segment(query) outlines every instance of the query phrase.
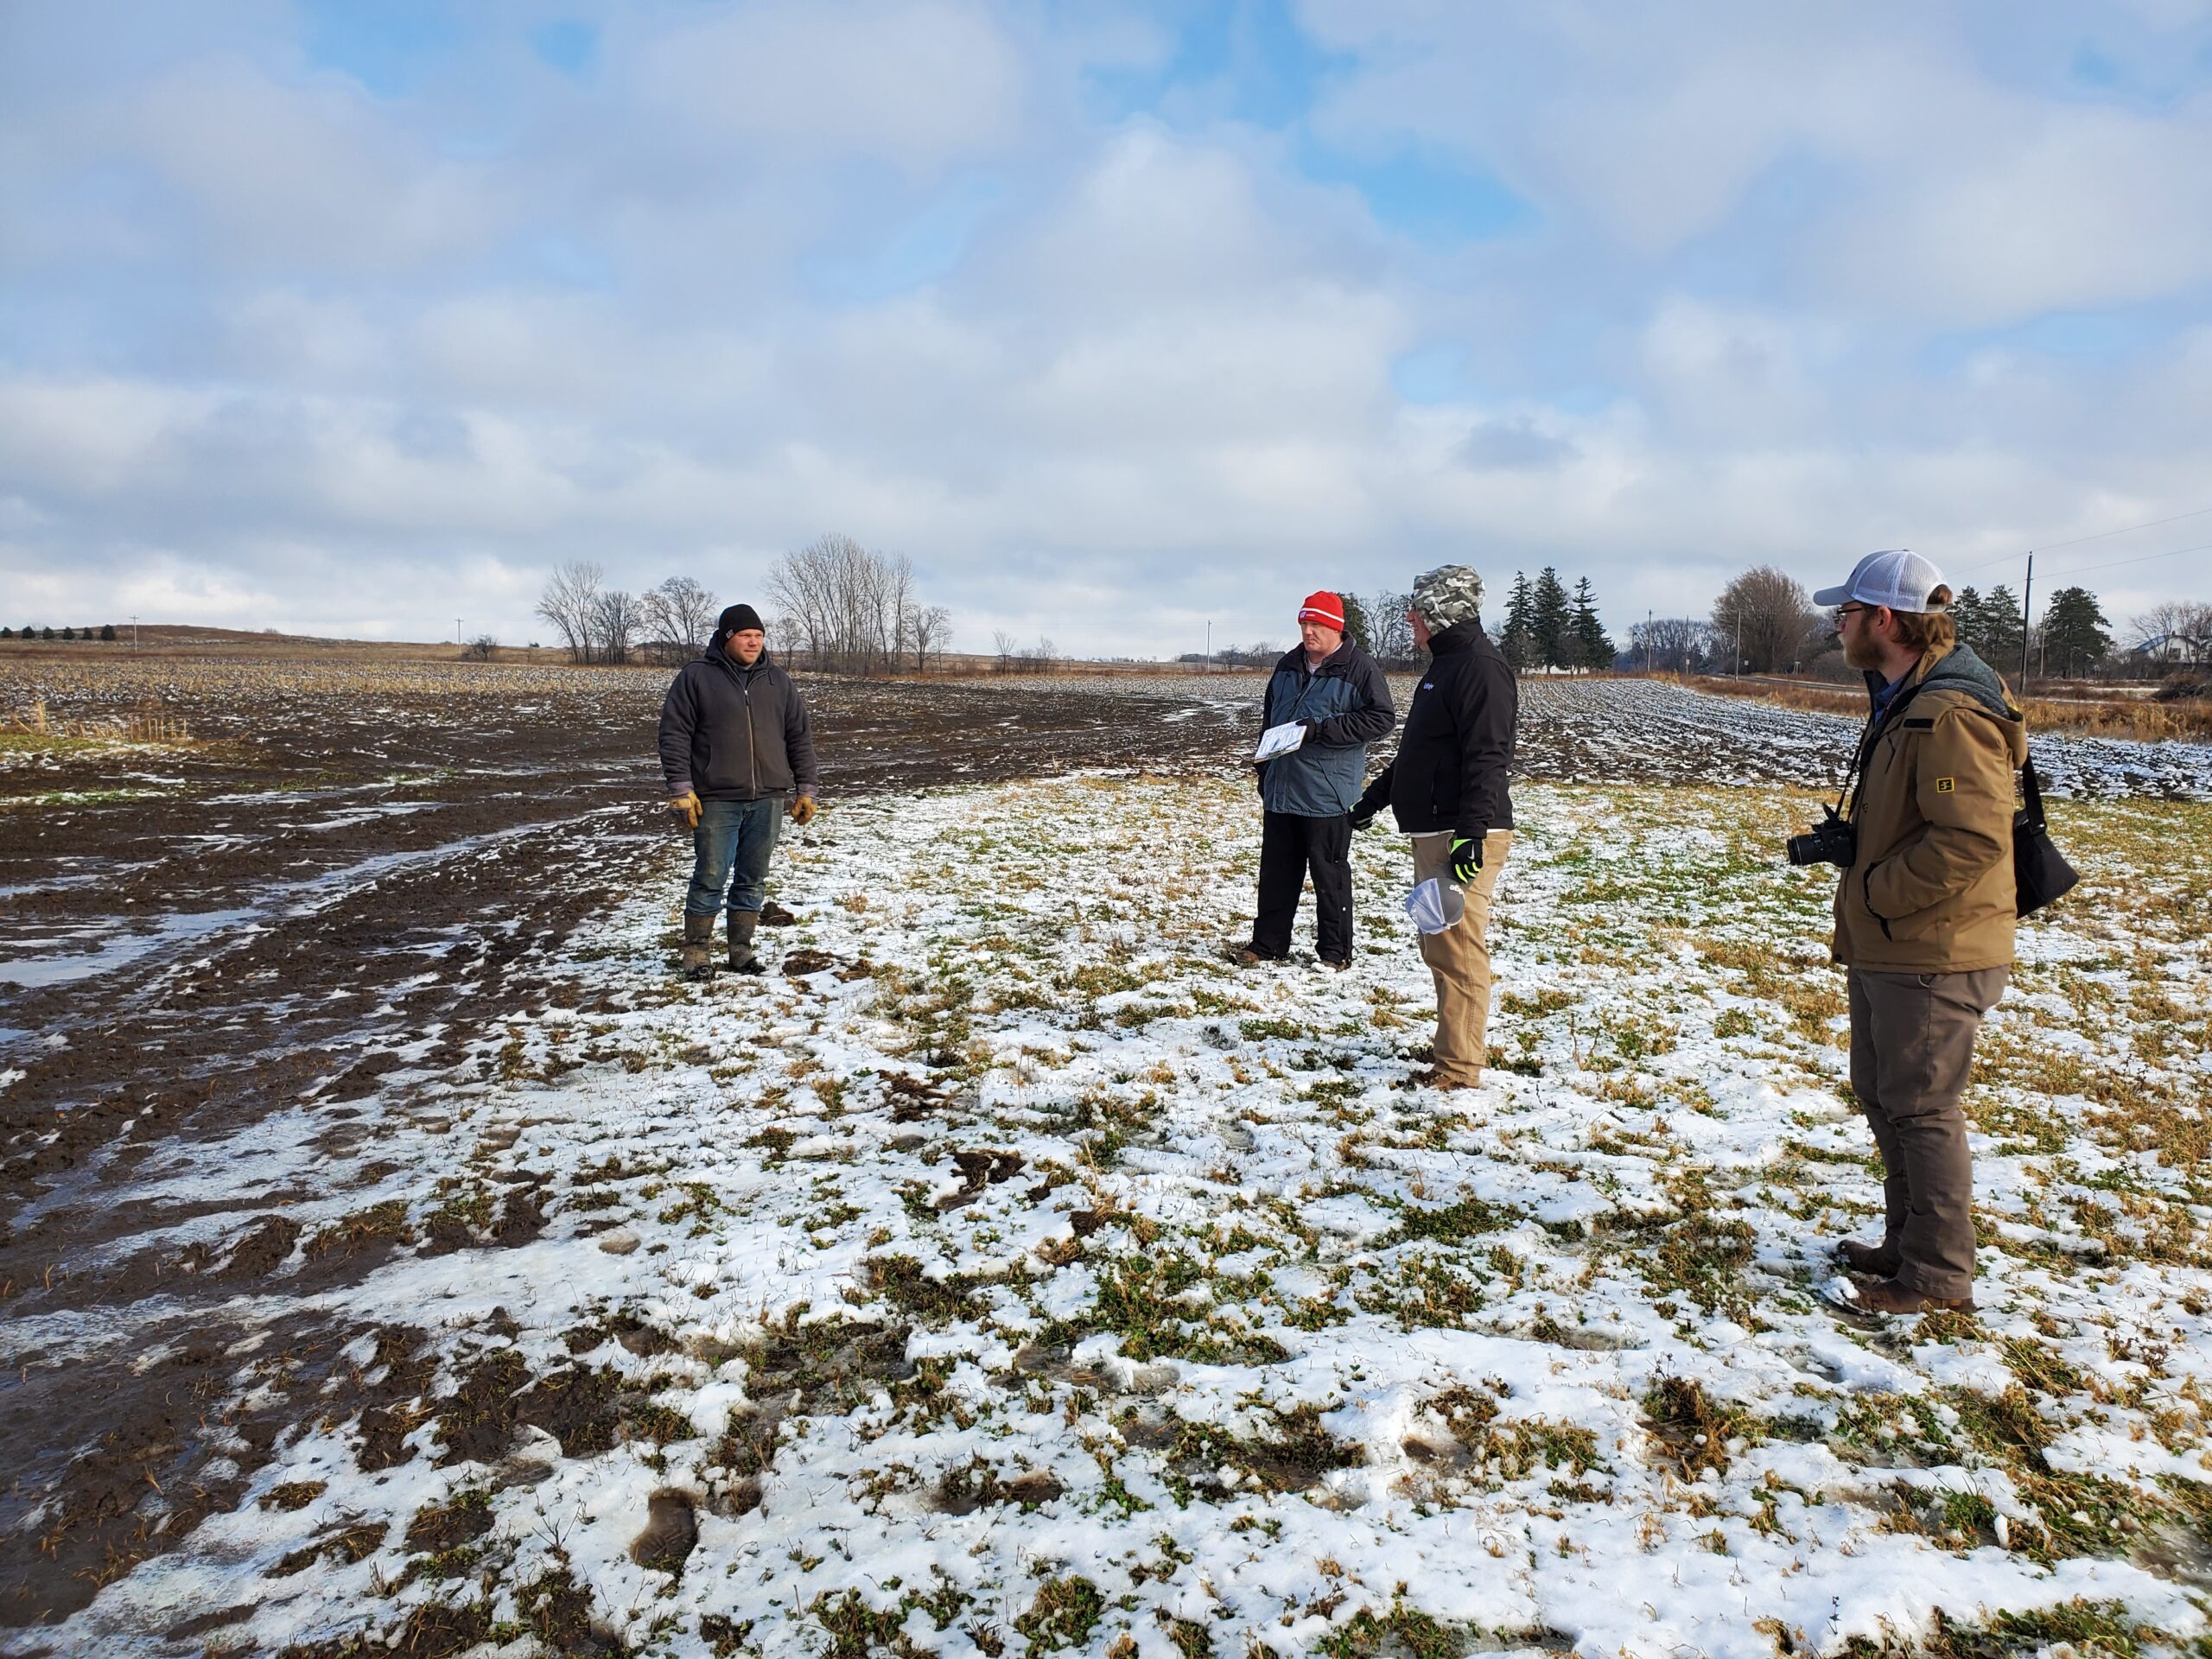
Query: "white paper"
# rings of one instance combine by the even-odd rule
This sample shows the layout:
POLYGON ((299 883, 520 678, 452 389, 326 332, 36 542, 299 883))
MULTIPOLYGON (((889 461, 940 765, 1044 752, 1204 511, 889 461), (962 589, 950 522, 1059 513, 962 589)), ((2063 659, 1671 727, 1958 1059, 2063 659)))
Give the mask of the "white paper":
POLYGON ((1254 757, 1256 761, 1264 761, 1294 751, 1302 746, 1306 729, 1302 725, 1293 722, 1268 728, 1262 734, 1254 757))

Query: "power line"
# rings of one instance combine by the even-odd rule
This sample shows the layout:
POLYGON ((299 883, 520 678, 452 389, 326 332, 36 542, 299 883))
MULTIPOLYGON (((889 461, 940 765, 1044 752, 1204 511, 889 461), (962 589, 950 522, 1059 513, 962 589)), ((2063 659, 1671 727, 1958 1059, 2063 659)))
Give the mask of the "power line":
POLYGON ((2119 559, 2086 566, 2074 567, 2055 573, 2061 575, 2081 574, 2138 563, 2177 556, 2183 554, 2212 550, 2212 543, 2207 543, 2149 554, 2119 559))
MULTIPOLYGON (((2038 544, 2036 550, 2048 552, 2212 514, 2212 506, 2159 519, 2119 528, 2056 543, 2038 544)), ((2026 555, 2024 550, 1996 556, 1956 572, 1960 575, 1974 573, 2026 555)), ((2177 552, 2202 550, 2196 547, 2172 550, 2177 552)), ((2142 556, 2147 558, 2169 556, 2165 554, 2142 556)), ((2101 565, 2080 568, 2087 569, 2107 568, 2101 565)), ((2115 561, 2114 564, 2135 561, 2115 561)))
POLYGON ((2098 533, 2069 541, 2039 545, 2037 551, 2050 551, 2145 529, 2161 526, 2212 513, 2212 506, 2168 518, 2098 533))

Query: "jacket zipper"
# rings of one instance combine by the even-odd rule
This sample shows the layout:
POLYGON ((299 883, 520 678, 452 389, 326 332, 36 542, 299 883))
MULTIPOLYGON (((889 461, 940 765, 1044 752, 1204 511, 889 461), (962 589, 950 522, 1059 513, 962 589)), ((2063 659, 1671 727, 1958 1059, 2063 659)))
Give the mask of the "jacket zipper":
POLYGON ((757 739, 753 726, 750 694, 751 671, 741 674, 741 690, 747 707, 747 723, 748 741, 748 777, 752 798, 757 799, 759 796, 757 760, 757 739))

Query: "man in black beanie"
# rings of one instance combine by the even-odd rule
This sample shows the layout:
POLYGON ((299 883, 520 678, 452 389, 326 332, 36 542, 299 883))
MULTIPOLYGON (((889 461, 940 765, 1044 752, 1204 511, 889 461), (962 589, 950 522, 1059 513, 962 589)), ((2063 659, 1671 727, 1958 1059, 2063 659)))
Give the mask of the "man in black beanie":
POLYGON ((688 978, 704 980, 713 976, 710 947, 715 915, 728 892, 727 966, 738 972, 762 972, 753 945, 770 861, 785 809, 802 827, 814 817, 818 776, 808 709, 795 683, 766 654, 764 626, 753 606, 738 603, 723 610, 704 655, 681 670, 666 695, 658 728, 658 748, 669 793, 669 807, 695 835, 695 867, 685 899, 682 969, 688 978))

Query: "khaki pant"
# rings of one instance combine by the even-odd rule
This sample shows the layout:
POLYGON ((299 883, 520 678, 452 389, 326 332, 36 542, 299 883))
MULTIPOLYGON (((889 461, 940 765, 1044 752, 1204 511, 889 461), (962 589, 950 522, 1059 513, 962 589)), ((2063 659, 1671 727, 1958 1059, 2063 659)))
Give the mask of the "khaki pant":
MULTIPOLYGON (((1421 936, 1420 952, 1431 969, 1436 991, 1438 1021, 1433 1046, 1433 1084, 1444 1089, 1478 1086, 1487 1059, 1486 1032, 1493 982, 1486 933, 1494 889, 1509 852, 1512 831, 1491 830, 1484 839, 1483 867, 1465 891, 1465 908, 1462 920, 1440 933, 1421 936)), ((1415 885, 1430 878, 1448 875, 1450 834, 1416 836, 1413 841, 1415 885)))
POLYGON ((1965 1122, 1959 1103, 1970 1069, 1974 1041, 1984 1016, 2000 997, 2010 976, 2006 968, 1947 974, 1872 972, 1853 969, 1847 973, 1851 1036, 1849 1070, 1852 1085, 1885 1164, 1885 1254, 1897 1257, 1897 1280, 1922 1295, 1947 1300, 1971 1297, 1974 1275, 1972 1179, 1965 1122))

